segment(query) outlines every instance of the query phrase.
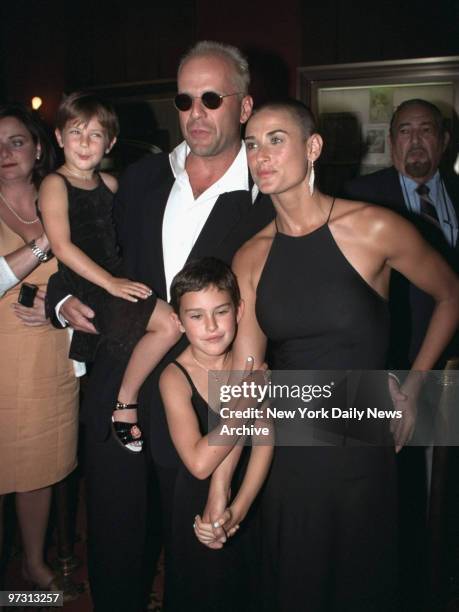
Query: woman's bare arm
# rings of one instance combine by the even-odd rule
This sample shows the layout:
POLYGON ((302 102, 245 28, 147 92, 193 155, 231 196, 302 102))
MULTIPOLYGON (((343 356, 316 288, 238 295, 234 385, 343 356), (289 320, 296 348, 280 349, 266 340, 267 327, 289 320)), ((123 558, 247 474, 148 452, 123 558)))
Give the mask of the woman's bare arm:
POLYGON ((432 297, 435 303, 434 310, 424 340, 413 364, 412 369, 418 371, 426 371, 433 367, 456 330, 459 323, 459 279, 443 259, 420 235, 411 223, 396 215, 387 211, 385 222, 381 225, 379 241, 385 251, 387 265, 401 273, 414 285, 432 297))
MULTIPOLYGON (((40 264, 39 260, 32 252, 28 244, 21 247, 4 256, 6 262, 13 273, 19 280, 23 279, 26 276, 40 264)), ((42 251, 47 252, 49 249, 49 242, 44 232, 42 235, 35 239, 35 243, 42 251)))
POLYGON ((412 369, 400 389, 394 389, 394 380, 389 381, 392 399, 396 408, 401 410, 404 418, 393 420, 391 427, 397 453, 409 440, 415 427, 417 410, 417 398, 423 384, 425 373, 434 366, 456 330, 459 322, 459 285, 458 278, 438 253, 427 244, 412 225, 405 220, 386 210, 382 215, 382 222, 379 229, 378 243, 385 251, 387 265, 403 274, 410 282, 432 297, 435 303, 434 309, 421 347, 412 365, 412 369))

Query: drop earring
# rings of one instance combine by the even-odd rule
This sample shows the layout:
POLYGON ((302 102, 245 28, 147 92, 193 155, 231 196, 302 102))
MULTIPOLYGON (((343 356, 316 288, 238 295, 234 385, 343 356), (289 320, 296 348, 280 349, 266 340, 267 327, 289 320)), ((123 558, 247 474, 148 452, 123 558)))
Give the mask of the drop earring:
POLYGON ((312 196, 314 192, 315 170, 314 172, 314 162, 315 161, 311 160, 311 166, 308 183, 310 196, 312 196))

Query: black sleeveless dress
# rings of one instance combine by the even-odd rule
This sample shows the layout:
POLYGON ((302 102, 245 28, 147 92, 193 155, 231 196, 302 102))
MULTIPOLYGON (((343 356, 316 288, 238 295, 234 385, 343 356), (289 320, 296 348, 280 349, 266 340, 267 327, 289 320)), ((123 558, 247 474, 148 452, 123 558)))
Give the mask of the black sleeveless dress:
MULTIPOLYGON (((194 517, 203 511, 207 501, 210 483, 210 478, 199 480, 190 473, 182 462, 178 469, 174 495, 174 515, 172 519, 172 538, 168 571, 168 612, 247 612, 253 610, 253 602, 256 592, 255 569, 258 558, 256 548, 257 514, 255 510, 250 512, 235 535, 227 541, 222 549, 212 550, 200 543, 195 536, 193 527, 194 517)), ((207 403, 199 393, 186 369, 178 361, 172 362, 183 372, 192 390, 192 404, 198 420, 201 434, 205 435, 219 423, 219 417, 209 408, 207 403)), ((248 457, 247 449, 243 449, 243 454, 232 483, 232 495, 234 495, 242 479, 248 457)))
MULTIPOLYGON (((58 262, 59 271, 71 293, 95 311, 94 325, 101 335, 99 341, 107 343, 110 352, 123 358, 131 352, 145 332, 146 326, 155 307, 157 298, 154 294, 149 298, 135 303, 113 296, 100 287, 86 280, 61 262, 58 262)), ((99 176, 99 183, 94 189, 88 190, 73 186, 64 175, 57 173, 64 180, 68 195, 68 213, 72 243, 78 247, 94 261, 114 276, 124 277, 122 261, 118 252, 116 236, 112 212, 113 194, 99 176)), ((92 346, 94 336, 75 331, 70 349, 70 358, 83 361, 88 360, 88 347, 92 346)))
MULTIPOLYGON (((344 436, 339 446, 276 446, 272 467, 262 498, 262 609, 274 612, 389 612, 394 602, 396 558, 395 452, 387 441, 388 430, 380 438, 387 445, 369 447, 347 446, 344 436)), ((274 370, 314 370, 383 369, 385 365, 389 330, 388 303, 371 288, 346 259, 333 238, 328 222, 306 236, 294 237, 277 232, 275 236, 257 288, 256 311, 258 322, 271 343, 271 365, 274 370)))

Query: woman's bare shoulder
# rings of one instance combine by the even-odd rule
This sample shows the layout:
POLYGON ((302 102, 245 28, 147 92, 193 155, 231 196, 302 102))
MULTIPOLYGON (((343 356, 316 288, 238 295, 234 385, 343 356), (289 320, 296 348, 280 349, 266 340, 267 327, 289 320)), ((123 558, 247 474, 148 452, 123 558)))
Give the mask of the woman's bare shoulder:
POLYGON ((332 222, 338 225, 342 224, 350 229, 354 228, 360 232, 363 232, 378 229, 393 228, 394 226, 404 226, 410 224, 403 217, 394 211, 386 207, 365 202, 340 199, 336 199, 332 218, 332 222))
POLYGON ((275 226, 273 221, 242 245, 237 252, 232 263, 250 263, 248 262, 256 263, 266 252, 270 248, 275 232, 275 226))

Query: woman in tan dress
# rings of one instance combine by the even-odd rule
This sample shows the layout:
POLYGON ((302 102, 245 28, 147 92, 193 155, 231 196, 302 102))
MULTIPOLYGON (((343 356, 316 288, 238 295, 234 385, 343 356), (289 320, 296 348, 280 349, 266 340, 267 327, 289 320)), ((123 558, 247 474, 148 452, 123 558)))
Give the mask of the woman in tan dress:
POLYGON ((68 353, 69 340, 66 330, 55 330, 44 316, 44 298, 48 277, 57 270, 56 260, 48 255, 49 244, 37 215, 36 202, 38 184, 49 169, 52 152, 47 138, 39 122, 21 106, 0 106, 0 296, 0 467, 0 551, 3 523, 1 513, 5 494, 16 492, 16 507, 24 549, 23 576, 42 588, 56 588, 56 578, 44 559, 44 539, 48 522, 52 485, 70 473, 76 466, 77 417, 78 384, 68 353), (18 301, 22 280, 37 285, 38 291, 32 307, 21 306, 18 301))

